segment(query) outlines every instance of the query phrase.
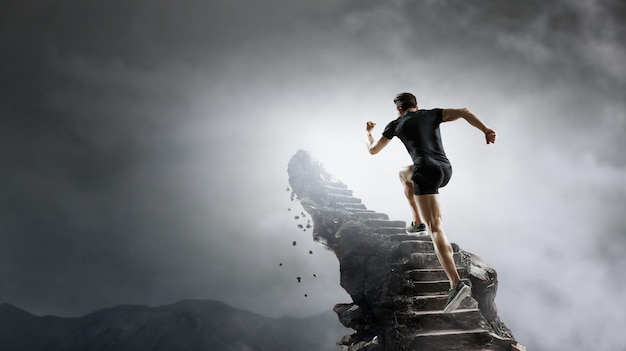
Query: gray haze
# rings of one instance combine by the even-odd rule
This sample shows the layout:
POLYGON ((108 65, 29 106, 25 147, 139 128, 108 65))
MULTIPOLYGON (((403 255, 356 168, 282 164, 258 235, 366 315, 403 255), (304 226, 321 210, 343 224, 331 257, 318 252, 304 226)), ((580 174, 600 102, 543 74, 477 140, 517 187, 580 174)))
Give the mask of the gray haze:
POLYGON ((499 271, 500 287, 497 302, 501 318, 530 350, 619 350, 626 346, 624 280, 626 237, 626 45, 626 4, 621 1, 386 1, 225 1, 31 1, 3 1, 0 10, 0 167, 0 302, 12 303, 37 314, 77 315, 121 303, 159 305, 187 298, 215 299, 268 316, 311 315, 350 299, 340 287, 337 260, 297 227, 301 207, 287 193, 287 161, 299 149, 309 149, 332 173, 349 185, 368 207, 389 214, 392 219, 410 220, 395 170, 410 161, 398 139, 375 158, 365 152, 364 121, 377 121, 376 135, 395 115, 391 100, 398 91, 414 91, 422 108, 467 106, 498 132, 498 143, 486 147, 480 133, 462 121, 442 126, 444 144, 455 169, 452 181, 442 192, 446 230, 451 240, 482 257, 499 271))

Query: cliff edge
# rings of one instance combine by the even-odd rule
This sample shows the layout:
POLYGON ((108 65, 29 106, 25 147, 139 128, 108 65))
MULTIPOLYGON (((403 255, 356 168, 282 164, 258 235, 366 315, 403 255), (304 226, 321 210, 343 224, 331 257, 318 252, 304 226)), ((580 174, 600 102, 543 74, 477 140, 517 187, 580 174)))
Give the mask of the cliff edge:
POLYGON ((338 343, 342 351, 457 350, 489 350, 493 351, 526 350, 515 339, 512 333, 500 319, 494 301, 498 287, 497 272, 475 255, 461 249, 453 242, 454 258, 462 279, 472 287, 472 296, 465 299, 457 310, 446 315, 442 311, 446 301, 449 282, 435 254, 430 237, 407 235, 405 231, 406 223, 389 219, 387 215, 367 208, 344 183, 337 180, 325 170, 322 164, 305 151, 300 150, 289 160, 288 171, 292 194, 313 218, 313 238, 335 253, 340 263, 341 285, 352 298, 353 302, 336 304, 334 309, 343 325, 356 330, 354 334, 342 338, 338 343))

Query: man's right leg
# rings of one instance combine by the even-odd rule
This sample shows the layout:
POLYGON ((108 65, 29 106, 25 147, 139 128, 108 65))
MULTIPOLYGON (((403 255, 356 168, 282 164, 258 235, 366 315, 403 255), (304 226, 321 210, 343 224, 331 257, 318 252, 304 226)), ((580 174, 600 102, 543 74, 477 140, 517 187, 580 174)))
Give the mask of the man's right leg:
POLYGON ((451 287, 448 301, 443 312, 450 312, 456 309, 464 298, 470 294, 470 288, 461 282, 454 260, 452 248, 447 238, 443 229, 439 199, 439 194, 428 194, 426 195, 416 195, 417 200, 425 220, 430 230, 430 234, 434 245, 435 252, 450 282, 451 287))
POLYGON ((423 225, 419 225, 423 223, 420 214, 414 195, 414 184, 412 180, 413 170, 413 165, 409 165, 409 166, 401 168, 399 172, 399 177, 401 182, 403 186, 405 197, 406 197, 412 212, 413 220, 411 224, 407 229, 407 233, 412 234, 422 234, 426 235, 425 227, 423 225))
POLYGON ((451 287, 454 287, 460 280, 453 257, 453 251, 451 245, 448 240, 443 229, 439 199, 439 194, 430 194, 426 195, 417 195, 415 196, 423 213, 427 224, 430 230, 430 234, 434 245, 435 252, 450 282, 451 287))

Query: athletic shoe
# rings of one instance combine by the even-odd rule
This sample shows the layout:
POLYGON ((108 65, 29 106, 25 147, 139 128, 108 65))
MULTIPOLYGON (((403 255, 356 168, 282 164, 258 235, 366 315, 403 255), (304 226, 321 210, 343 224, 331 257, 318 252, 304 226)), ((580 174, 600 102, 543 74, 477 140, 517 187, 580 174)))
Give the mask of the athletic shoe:
POLYGON ((420 236, 424 235, 428 235, 425 224, 423 223, 422 223, 417 226, 415 226, 412 221, 410 226, 406 227, 406 233, 410 235, 416 235, 420 236))
POLYGON ((448 295, 448 299, 445 307, 443 313, 449 313, 457 309, 464 298, 470 295, 471 291, 471 288, 461 281, 459 281, 455 288, 449 290, 448 295))

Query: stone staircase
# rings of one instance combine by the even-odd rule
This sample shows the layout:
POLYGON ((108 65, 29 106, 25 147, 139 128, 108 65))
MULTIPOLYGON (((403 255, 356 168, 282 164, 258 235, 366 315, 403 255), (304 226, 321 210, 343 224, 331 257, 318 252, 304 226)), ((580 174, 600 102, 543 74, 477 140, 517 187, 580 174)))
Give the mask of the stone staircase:
MULTIPOLYGON (((500 337, 493 332, 480 311, 477 301, 471 297, 465 298, 457 310, 445 315, 442 310, 447 300, 447 293, 450 286, 449 281, 434 252, 433 244, 429 238, 406 238, 401 241, 398 247, 401 261, 393 265, 405 283, 402 289, 398 290, 398 297, 396 301, 397 310, 394 314, 394 328, 397 333, 397 342, 403 345, 405 350, 512 350, 511 344, 517 344, 513 339, 500 337)), ((471 287, 471 281, 462 260, 462 256, 455 245, 454 259, 462 280, 471 287)))
POLYGON ((449 281, 437 258, 430 236, 406 235, 406 221, 392 220, 385 214, 367 208, 345 184, 336 180, 316 161, 307 153, 301 150, 290 160, 288 170, 293 193, 314 220, 314 237, 335 252, 340 262, 342 285, 353 299, 353 303, 336 305, 335 310, 344 326, 357 330, 355 334, 345 337, 338 342, 342 351, 471 350, 493 351, 524 350, 515 340, 510 331, 499 319, 493 301, 497 284, 495 271, 474 255, 453 244, 454 259, 461 277, 472 289, 472 296, 465 299, 455 312, 443 314, 449 287, 449 281))

